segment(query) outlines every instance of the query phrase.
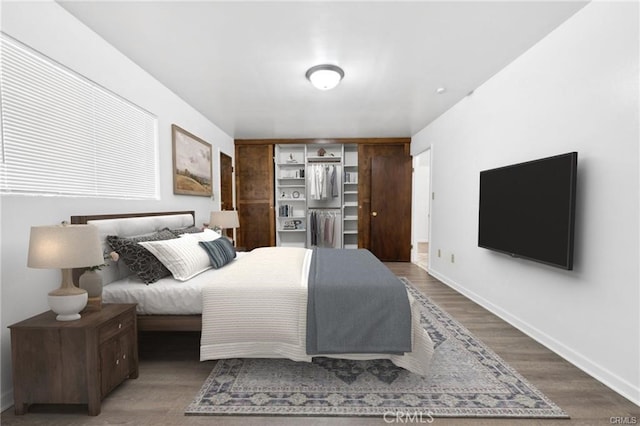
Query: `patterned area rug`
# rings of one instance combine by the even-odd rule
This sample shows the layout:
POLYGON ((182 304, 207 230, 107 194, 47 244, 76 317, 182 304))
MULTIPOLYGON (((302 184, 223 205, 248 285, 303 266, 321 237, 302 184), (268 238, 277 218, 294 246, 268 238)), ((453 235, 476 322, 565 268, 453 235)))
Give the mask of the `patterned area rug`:
POLYGON ((282 359, 231 359, 218 361, 196 397, 186 410, 185 415, 296 415, 319 416, 383 416, 386 420, 400 417, 426 422, 437 417, 485 417, 568 418, 567 414, 527 381, 517 372, 455 320, 412 286, 406 279, 402 278, 410 292, 422 305, 422 323, 436 346, 429 375, 423 377, 397 367, 387 360, 357 361, 315 358, 313 363, 296 362, 282 359))

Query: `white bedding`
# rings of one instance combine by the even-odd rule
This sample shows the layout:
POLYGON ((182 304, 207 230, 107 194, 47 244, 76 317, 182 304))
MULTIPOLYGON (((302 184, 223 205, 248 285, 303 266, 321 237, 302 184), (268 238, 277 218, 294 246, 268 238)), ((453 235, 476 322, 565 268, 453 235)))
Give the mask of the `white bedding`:
MULTIPOLYGON (((260 358, 284 357, 297 361, 311 361, 312 357, 306 354, 306 330, 307 280, 312 251, 304 248, 268 247, 254 250, 234 264, 223 267, 215 284, 208 284, 203 287, 203 307, 201 349, 201 360, 243 357, 260 358)), ((427 373, 433 350, 433 343, 420 323, 420 313, 418 303, 408 294, 412 313, 412 352, 401 355, 375 354, 341 354, 329 357, 348 359, 389 359, 395 364, 415 373, 423 375, 427 373)))
MULTIPOLYGON (((210 269, 184 282, 177 281, 171 276, 162 279, 152 284, 147 285, 134 275, 115 281, 104 286, 102 298, 103 303, 137 303, 137 313, 143 315, 189 315, 202 313, 202 288, 208 283, 215 283, 224 268, 219 270, 210 269)), ((238 252, 237 257, 229 266, 248 253, 238 252)))

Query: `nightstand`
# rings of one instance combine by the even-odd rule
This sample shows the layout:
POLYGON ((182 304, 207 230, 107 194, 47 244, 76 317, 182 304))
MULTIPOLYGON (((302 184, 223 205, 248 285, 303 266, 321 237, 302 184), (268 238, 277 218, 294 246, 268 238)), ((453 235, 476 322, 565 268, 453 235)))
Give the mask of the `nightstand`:
POLYGON ((81 319, 73 321, 57 321, 55 312, 49 311, 9 326, 11 331, 12 363, 15 411, 16 415, 26 414, 29 404, 38 403, 61 404, 88 404, 88 414, 94 416, 100 413, 102 399, 126 378, 138 378, 137 326, 135 304, 104 304, 100 311, 83 311, 81 319))

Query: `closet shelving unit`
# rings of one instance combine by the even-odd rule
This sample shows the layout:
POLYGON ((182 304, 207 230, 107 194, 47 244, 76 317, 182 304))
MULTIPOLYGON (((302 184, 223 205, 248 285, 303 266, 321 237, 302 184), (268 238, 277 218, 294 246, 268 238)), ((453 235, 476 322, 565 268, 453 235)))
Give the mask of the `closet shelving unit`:
POLYGON ((277 246, 304 247, 312 247, 310 223, 311 212, 335 214, 334 247, 357 248, 358 244, 358 187, 357 183, 358 169, 358 152, 356 144, 280 144, 275 146, 275 158, 276 242, 277 246), (325 200, 316 200, 310 197, 309 172, 318 164, 336 167, 336 174, 338 190, 338 197, 329 197, 325 200))
POLYGON ((358 154, 357 145, 353 144, 343 145, 344 155, 343 198, 342 216, 343 220, 343 248, 358 248, 358 154))
POLYGON ((307 219, 305 166, 306 150, 305 145, 275 145, 275 174, 276 180, 275 185, 276 215, 276 245, 281 246, 307 247, 307 219))

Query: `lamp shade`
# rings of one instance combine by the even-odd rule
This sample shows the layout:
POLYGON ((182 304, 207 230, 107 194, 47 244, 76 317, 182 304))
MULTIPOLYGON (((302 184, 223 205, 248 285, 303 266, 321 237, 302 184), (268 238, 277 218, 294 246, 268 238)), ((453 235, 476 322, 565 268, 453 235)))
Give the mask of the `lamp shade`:
POLYGON ((237 211, 233 210, 228 210, 224 211, 212 211, 210 215, 210 220, 209 222, 210 226, 216 226, 223 229, 235 228, 239 228, 239 220, 238 216, 237 211))
POLYGON ((53 226, 37 226, 31 227, 29 246, 28 262, 27 266, 34 268, 56 268, 65 269, 99 265, 104 262, 103 254, 97 227, 90 225, 72 225, 64 224, 53 226))

